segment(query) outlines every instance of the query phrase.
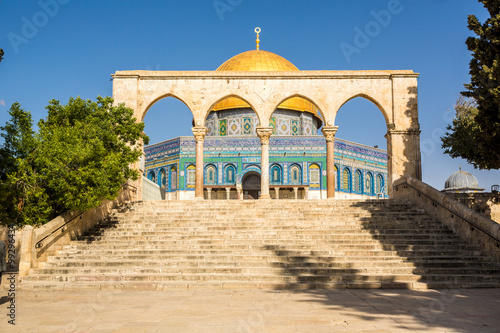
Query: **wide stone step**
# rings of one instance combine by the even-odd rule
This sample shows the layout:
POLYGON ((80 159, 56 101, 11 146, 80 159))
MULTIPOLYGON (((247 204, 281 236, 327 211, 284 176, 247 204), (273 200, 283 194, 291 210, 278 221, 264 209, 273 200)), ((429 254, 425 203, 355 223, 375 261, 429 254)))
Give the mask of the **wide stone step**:
POLYGON ((111 242, 122 241, 140 241, 145 238, 152 242, 163 242, 171 244, 181 241, 189 240, 194 241, 193 237, 198 241, 213 241, 217 242, 221 240, 231 241, 240 244, 250 242, 255 242, 259 243, 263 242, 288 240, 287 244, 295 242, 301 242, 314 240, 315 241, 321 240, 325 244, 334 244, 338 246, 413 246, 417 245, 428 246, 448 246, 465 245, 463 242, 460 242, 453 238, 451 239, 444 237, 440 238, 417 240, 419 239, 398 238, 387 241, 383 241, 375 240, 370 237, 352 237, 352 239, 333 239, 322 234, 282 236, 277 240, 275 235, 260 235, 258 239, 251 239, 241 238, 245 235, 219 235, 212 235, 178 236, 173 235, 165 236, 157 236, 141 237, 137 235, 125 235, 121 236, 117 235, 92 237, 91 242, 100 242, 107 241, 111 242), (226 238, 221 238, 221 236, 226 236, 226 238))
POLYGON ((173 273, 147 274, 121 274, 123 273, 95 274, 91 272, 84 275, 64 273, 60 275, 46 274, 37 274, 25 279, 27 281, 53 281, 58 282, 109 281, 114 281, 118 282, 123 281, 246 281, 300 283, 335 282, 459 282, 463 283, 470 282, 483 282, 498 283, 498 275, 493 275, 461 274, 460 275, 440 274, 419 275, 413 274, 386 274, 372 275, 339 273, 338 275, 326 275, 306 274, 298 276, 291 275, 261 274, 220 274, 216 273, 204 274, 177 274, 173 273))
POLYGON ((360 256, 356 257, 337 256, 321 257, 309 255, 286 257, 278 257, 265 255, 236 255, 232 253, 222 254, 205 253, 193 254, 159 254, 152 251, 125 253, 121 251, 116 253, 87 254, 83 253, 77 254, 67 254, 50 257, 48 261, 40 263, 40 267, 47 265, 59 265, 72 264, 84 266, 93 264, 104 265, 118 261, 128 261, 147 264, 152 263, 160 263, 164 265, 172 264, 201 265, 199 264, 214 265, 221 262, 237 264, 241 262, 252 264, 256 262, 277 262, 288 263, 292 260, 295 265, 332 267, 343 265, 347 262, 353 265, 361 265, 365 267, 369 265, 384 267, 386 266, 399 265, 406 267, 420 266, 431 267, 499 267, 499 265, 486 257, 454 255, 450 256, 416 257, 412 258, 396 257, 383 257, 377 258, 360 256))
POLYGON ((203 201, 181 202, 170 201, 133 203, 114 211, 113 216, 96 227, 89 236, 73 241, 30 272, 29 276, 22 279, 19 288, 41 288, 67 290, 74 289, 127 289, 166 290, 178 288, 256 288, 279 289, 392 288, 423 289, 441 287, 500 287, 500 266, 455 235, 450 229, 407 202, 388 200, 311 201, 303 200, 265 201, 203 201))
MULTIPOLYGON (((237 242, 235 240, 229 241, 226 239, 186 239, 177 240, 124 240, 114 239, 96 240, 91 243, 81 242, 71 245, 73 249, 90 249, 91 247, 112 248, 126 247, 147 248, 183 249, 187 246, 199 248, 242 249, 261 249, 268 246, 273 247, 287 245, 290 250, 299 248, 324 249, 329 249, 333 251, 337 251, 341 250, 346 251, 357 250, 364 251, 368 250, 381 251, 427 251, 430 245, 420 245, 406 244, 402 245, 384 244, 364 244, 360 243, 348 244, 337 243, 334 241, 327 241, 320 243, 311 243, 311 239, 298 240, 298 239, 291 240, 283 239, 261 240, 257 239, 249 240, 242 239, 237 242)), ((433 246, 433 250, 442 252, 451 251, 476 251, 475 247, 467 245, 457 245, 451 244, 441 244, 433 246)), ((70 247, 65 248, 70 249, 70 247)))
POLYGON ((413 290, 444 289, 448 290, 462 288, 496 288, 500 287, 500 283, 490 282, 432 282, 428 283, 416 282, 334 282, 330 283, 326 282, 306 283, 284 283, 278 282, 274 283, 253 281, 255 282, 245 281, 203 282, 167 281, 169 282, 143 282, 137 281, 127 282, 123 281, 119 282, 114 281, 108 282, 104 281, 98 282, 76 282, 64 283, 40 281, 32 282, 30 281, 17 286, 17 290, 65 290, 70 291, 89 290, 134 290, 157 291, 167 291, 183 289, 235 290, 242 289, 257 289, 280 290, 284 289, 299 290, 310 290, 315 289, 322 290, 345 289, 409 289, 413 290))
POLYGON ((194 260, 181 260, 174 262, 119 260, 100 262, 88 261, 45 263, 38 269, 36 274, 58 274, 67 273, 77 269, 84 269, 84 271, 78 270, 79 273, 92 272, 115 272, 126 273, 137 272, 139 268, 141 273, 180 272, 184 273, 195 272, 216 272, 221 269, 226 270, 230 268, 246 270, 250 270, 255 273, 269 271, 270 267, 284 270, 289 274, 302 274, 306 272, 329 274, 342 271, 349 272, 357 272, 411 274, 473 274, 500 274, 500 268, 491 264, 482 264, 450 263, 431 264, 422 262, 408 262, 396 261, 374 262, 369 264, 352 262, 295 262, 291 263, 287 261, 247 261, 243 262, 219 261, 210 261, 202 262, 194 260))
POLYGON ((364 269, 342 268, 313 268, 295 267, 291 268, 271 267, 181 267, 174 266, 170 267, 152 268, 140 266, 138 267, 130 266, 112 267, 105 266, 94 268, 69 267, 61 268, 46 268, 38 269, 36 274, 32 275, 32 278, 51 275, 55 278, 62 275, 81 275, 86 276, 108 274, 130 275, 137 274, 144 275, 147 280, 149 276, 160 274, 201 275, 216 276, 220 275, 218 279, 233 279, 237 276, 260 276, 264 275, 277 276, 294 276, 298 279, 310 279, 314 280, 317 276, 326 277, 335 277, 351 275, 372 276, 376 276, 380 275, 400 277, 401 276, 417 275, 421 276, 422 280, 433 279, 433 276, 444 276, 456 278, 466 276, 471 278, 480 276, 480 280, 486 277, 494 277, 498 279, 499 270, 490 269, 486 268, 482 269, 478 268, 473 269, 455 268, 440 269, 438 268, 419 269, 413 268, 370 268, 364 269))

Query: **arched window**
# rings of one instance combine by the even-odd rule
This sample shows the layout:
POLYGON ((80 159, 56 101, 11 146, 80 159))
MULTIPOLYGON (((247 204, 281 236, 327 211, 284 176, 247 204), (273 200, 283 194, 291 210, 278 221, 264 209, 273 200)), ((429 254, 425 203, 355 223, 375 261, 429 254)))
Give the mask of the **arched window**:
POLYGON ((342 176, 342 189, 345 191, 351 192, 352 186, 351 188, 352 183, 351 174, 350 170, 348 168, 344 168, 342 176))
POLYGON ((147 178, 152 181, 155 182, 156 180, 155 181, 156 176, 155 178, 155 173, 152 169, 150 172, 149 170, 148 176, 147 178))
POLYGON ((378 174, 376 178, 376 194, 382 194, 382 192, 384 185, 384 179, 382 175, 380 174, 378 174))
POLYGON ((217 183, 217 174, 216 169, 214 165, 209 165, 206 167, 205 176, 205 183, 213 185, 217 183))
POLYGON ((162 168, 159 173, 158 182, 159 186, 163 188, 166 188, 167 180, 166 173, 164 169, 162 168))
POLYGON ((355 172, 354 181, 354 192, 360 194, 364 193, 362 192, 363 189, 362 174, 360 170, 358 170, 355 172))
POLYGON ((369 195, 374 195, 373 189, 374 191, 373 176, 370 172, 366 174, 365 187, 365 193, 367 193, 369 195))
POLYGON ((228 184, 234 184, 235 182, 235 167, 232 165, 227 165, 225 171, 225 183, 228 184))
POLYGON ((170 169, 170 190, 172 191, 176 191, 177 189, 177 168, 174 166, 173 165, 170 169))
POLYGON ((339 190, 340 182, 340 177, 339 168, 336 164, 334 169, 335 171, 335 190, 339 190))
POLYGON ((186 184, 188 188, 193 188, 195 187, 196 179, 196 169, 195 165, 192 165, 192 164, 188 166, 186 170, 186 184))
POLYGON ((316 187, 314 188, 320 187, 320 168, 317 164, 313 164, 309 166, 309 183, 310 187, 316 187))
POLYGON ((301 182, 301 168, 297 165, 292 165, 290 168, 290 182, 293 184, 300 184, 301 182))
POLYGON ((281 184, 282 180, 282 174, 281 167, 278 165, 276 164, 272 166, 271 169, 270 175, 271 175, 270 179, 272 184, 281 184))

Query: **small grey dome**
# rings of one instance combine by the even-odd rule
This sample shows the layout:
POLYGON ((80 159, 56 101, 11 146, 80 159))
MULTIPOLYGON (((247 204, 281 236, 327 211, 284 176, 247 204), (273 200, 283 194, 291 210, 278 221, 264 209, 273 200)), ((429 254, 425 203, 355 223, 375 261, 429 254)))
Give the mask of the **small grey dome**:
POLYGON ((445 191, 449 191, 474 190, 478 191, 485 190, 479 188, 478 182, 475 176, 470 173, 460 170, 451 175, 445 182, 445 191))

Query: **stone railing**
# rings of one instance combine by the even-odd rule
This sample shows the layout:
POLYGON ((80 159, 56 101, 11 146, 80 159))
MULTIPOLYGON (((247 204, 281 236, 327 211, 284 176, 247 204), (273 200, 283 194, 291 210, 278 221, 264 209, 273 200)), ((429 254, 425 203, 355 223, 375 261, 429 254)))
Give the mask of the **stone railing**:
POLYGON ((71 241, 83 235, 104 219, 109 216, 113 209, 135 198, 137 188, 127 183, 123 187, 118 197, 112 201, 104 201, 99 207, 83 212, 76 211, 72 212, 68 212, 57 217, 46 224, 38 228, 30 226, 24 226, 21 231, 19 237, 20 244, 19 255, 19 276, 26 276, 31 268, 37 267, 37 263, 41 261, 45 261, 48 256, 53 254, 71 241))
POLYGON ((418 206, 422 208, 429 214, 449 227, 458 235, 463 239, 476 246, 483 252, 493 257, 500 262, 500 225, 494 221, 487 218, 432 187, 418 180, 408 176, 404 176, 393 183, 393 193, 395 199, 409 200, 418 206))

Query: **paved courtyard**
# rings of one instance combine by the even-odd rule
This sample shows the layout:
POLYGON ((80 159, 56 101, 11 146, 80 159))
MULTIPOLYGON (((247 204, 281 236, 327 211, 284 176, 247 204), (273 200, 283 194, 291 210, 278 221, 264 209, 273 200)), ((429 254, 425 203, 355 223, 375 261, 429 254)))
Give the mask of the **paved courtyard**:
POLYGON ((97 291, 87 290, 67 292, 62 291, 42 292, 18 291, 15 301, 15 327, 8 324, 7 307, 10 303, 6 291, 1 291, 0 306, 0 332, 218 332, 500 332, 500 289, 487 289, 432 291, 386 290, 291 291, 247 290, 198 290, 162 291, 97 291))

